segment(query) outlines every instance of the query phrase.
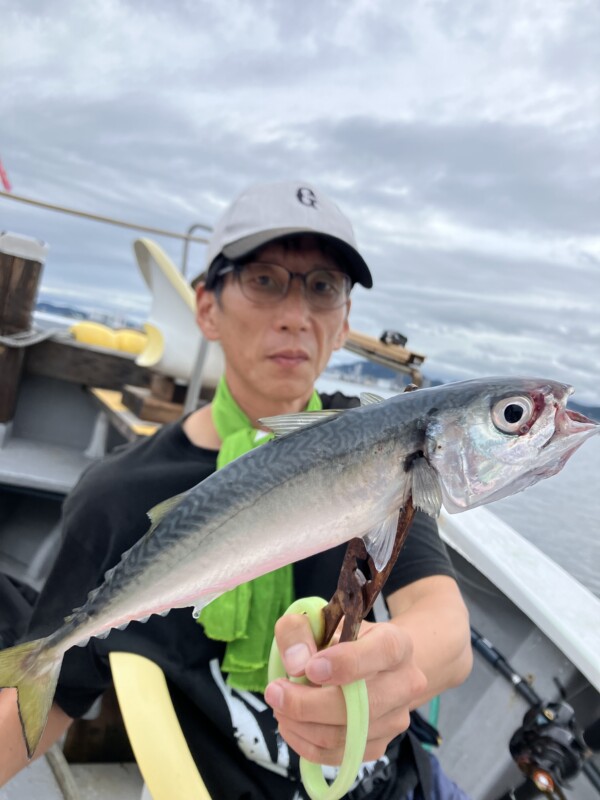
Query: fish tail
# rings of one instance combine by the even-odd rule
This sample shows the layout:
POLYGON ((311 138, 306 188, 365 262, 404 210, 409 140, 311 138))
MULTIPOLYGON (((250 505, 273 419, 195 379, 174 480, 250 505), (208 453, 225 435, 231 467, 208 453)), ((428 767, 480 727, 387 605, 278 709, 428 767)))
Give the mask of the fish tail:
POLYGON ((32 758, 43 733, 53 700, 64 653, 49 644, 49 639, 38 639, 6 649, 0 653, 0 688, 16 688, 19 715, 28 756, 32 758))

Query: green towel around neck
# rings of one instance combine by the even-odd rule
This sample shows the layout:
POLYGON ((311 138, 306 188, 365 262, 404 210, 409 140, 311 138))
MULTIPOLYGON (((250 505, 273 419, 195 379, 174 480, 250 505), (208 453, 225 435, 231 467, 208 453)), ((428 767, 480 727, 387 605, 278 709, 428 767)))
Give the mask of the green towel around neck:
MULTIPOLYGON (((234 688, 263 692, 267 683, 267 667, 275 623, 293 601, 293 568, 288 565, 237 587, 217 598, 202 610, 198 620, 209 638, 227 642, 225 656, 221 666, 222 671, 228 673, 227 683, 234 688)), ((217 459, 217 470, 238 457, 272 438, 273 434, 255 429, 231 394, 223 376, 212 401, 212 419, 222 444, 217 459)), ((305 410, 312 411, 321 410, 322 404, 319 395, 314 391, 305 410)))

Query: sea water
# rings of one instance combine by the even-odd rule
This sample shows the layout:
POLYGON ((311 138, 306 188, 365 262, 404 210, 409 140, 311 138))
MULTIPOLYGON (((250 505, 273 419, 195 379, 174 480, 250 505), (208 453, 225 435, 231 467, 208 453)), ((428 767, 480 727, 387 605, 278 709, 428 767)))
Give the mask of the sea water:
MULTIPOLYGON (((535 485, 522 492, 490 505, 489 509, 571 574, 595 594, 600 596, 600 435, 585 442, 569 461, 560 473, 535 485)), ((323 392, 341 391, 349 395, 356 395, 362 391, 369 391, 389 396, 395 392, 326 377, 319 379, 317 386, 323 392)))
POLYGON ((523 492, 495 503, 490 509, 569 572, 594 593, 600 597, 600 435, 587 441, 571 458, 560 473, 539 483, 523 492))

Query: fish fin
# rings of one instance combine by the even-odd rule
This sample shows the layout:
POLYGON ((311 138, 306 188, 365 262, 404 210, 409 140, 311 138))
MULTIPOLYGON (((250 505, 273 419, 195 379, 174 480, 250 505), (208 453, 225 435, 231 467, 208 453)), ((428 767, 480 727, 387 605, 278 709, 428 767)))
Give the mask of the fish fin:
POLYGON ((377 570, 381 571, 387 564, 391 555, 395 540, 399 515, 399 511, 395 511, 384 520, 376 526, 368 531, 363 537, 368 554, 372 559, 377 570))
POLYGON ((363 406, 377 404, 384 401, 385 398, 381 396, 374 393, 368 392, 361 392, 359 396, 360 400, 360 405, 363 406))
POLYGON ((149 530, 145 535, 150 535, 160 522, 171 510, 177 506, 187 493, 187 491, 169 498, 152 507, 147 513, 147 515, 150 519, 152 524, 149 530))
POLYGON ((322 411, 303 412, 260 418, 259 422, 276 434, 277 439, 300 430, 331 420, 337 415, 344 412, 344 410, 320 410, 322 411))
POLYGON ((47 645, 48 639, 38 639, 6 649, 0 653, 0 688, 13 687, 17 689, 17 701, 20 720, 29 760, 33 757, 43 733, 53 700, 62 661, 62 652, 56 657, 54 648, 47 645))
POLYGON ((192 615, 195 620, 199 620, 198 619, 204 607, 223 594, 223 592, 219 592, 212 594, 208 595, 204 595, 198 599, 194 604, 192 615))
POLYGON ((435 470, 424 457, 417 457, 412 463, 410 472, 412 479, 412 497, 414 507, 421 510, 430 516, 437 517, 440 512, 442 504, 442 493, 439 479, 435 470))

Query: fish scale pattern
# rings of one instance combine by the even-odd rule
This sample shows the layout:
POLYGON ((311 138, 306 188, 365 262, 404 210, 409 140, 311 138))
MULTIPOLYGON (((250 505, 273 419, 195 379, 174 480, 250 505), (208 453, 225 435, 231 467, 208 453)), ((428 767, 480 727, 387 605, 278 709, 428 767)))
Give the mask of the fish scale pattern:
MULTIPOLYGON (((182 558, 192 545, 196 549, 216 530, 241 511, 257 503, 263 495, 318 466, 328 466, 334 473, 338 464, 395 440, 402 440, 404 453, 409 455, 421 448, 426 428, 441 406, 445 411, 464 408, 481 396, 482 381, 474 380, 401 394, 384 401, 346 410, 330 419, 269 442, 235 460, 184 494, 171 511, 122 557, 120 562, 106 573, 104 584, 90 592, 85 605, 75 610, 61 630, 65 637, 88 620, 103 613, 118 594, 142 580, 148 571, 156 570, 162 562, 164 570, 182 558)), ((499 378, 485 380, 490 402, 511 392, 540 390, 540 380, 499 378)), ((568 388, 564 384, 545 382, 550 390, 562 396, 568 388)))

